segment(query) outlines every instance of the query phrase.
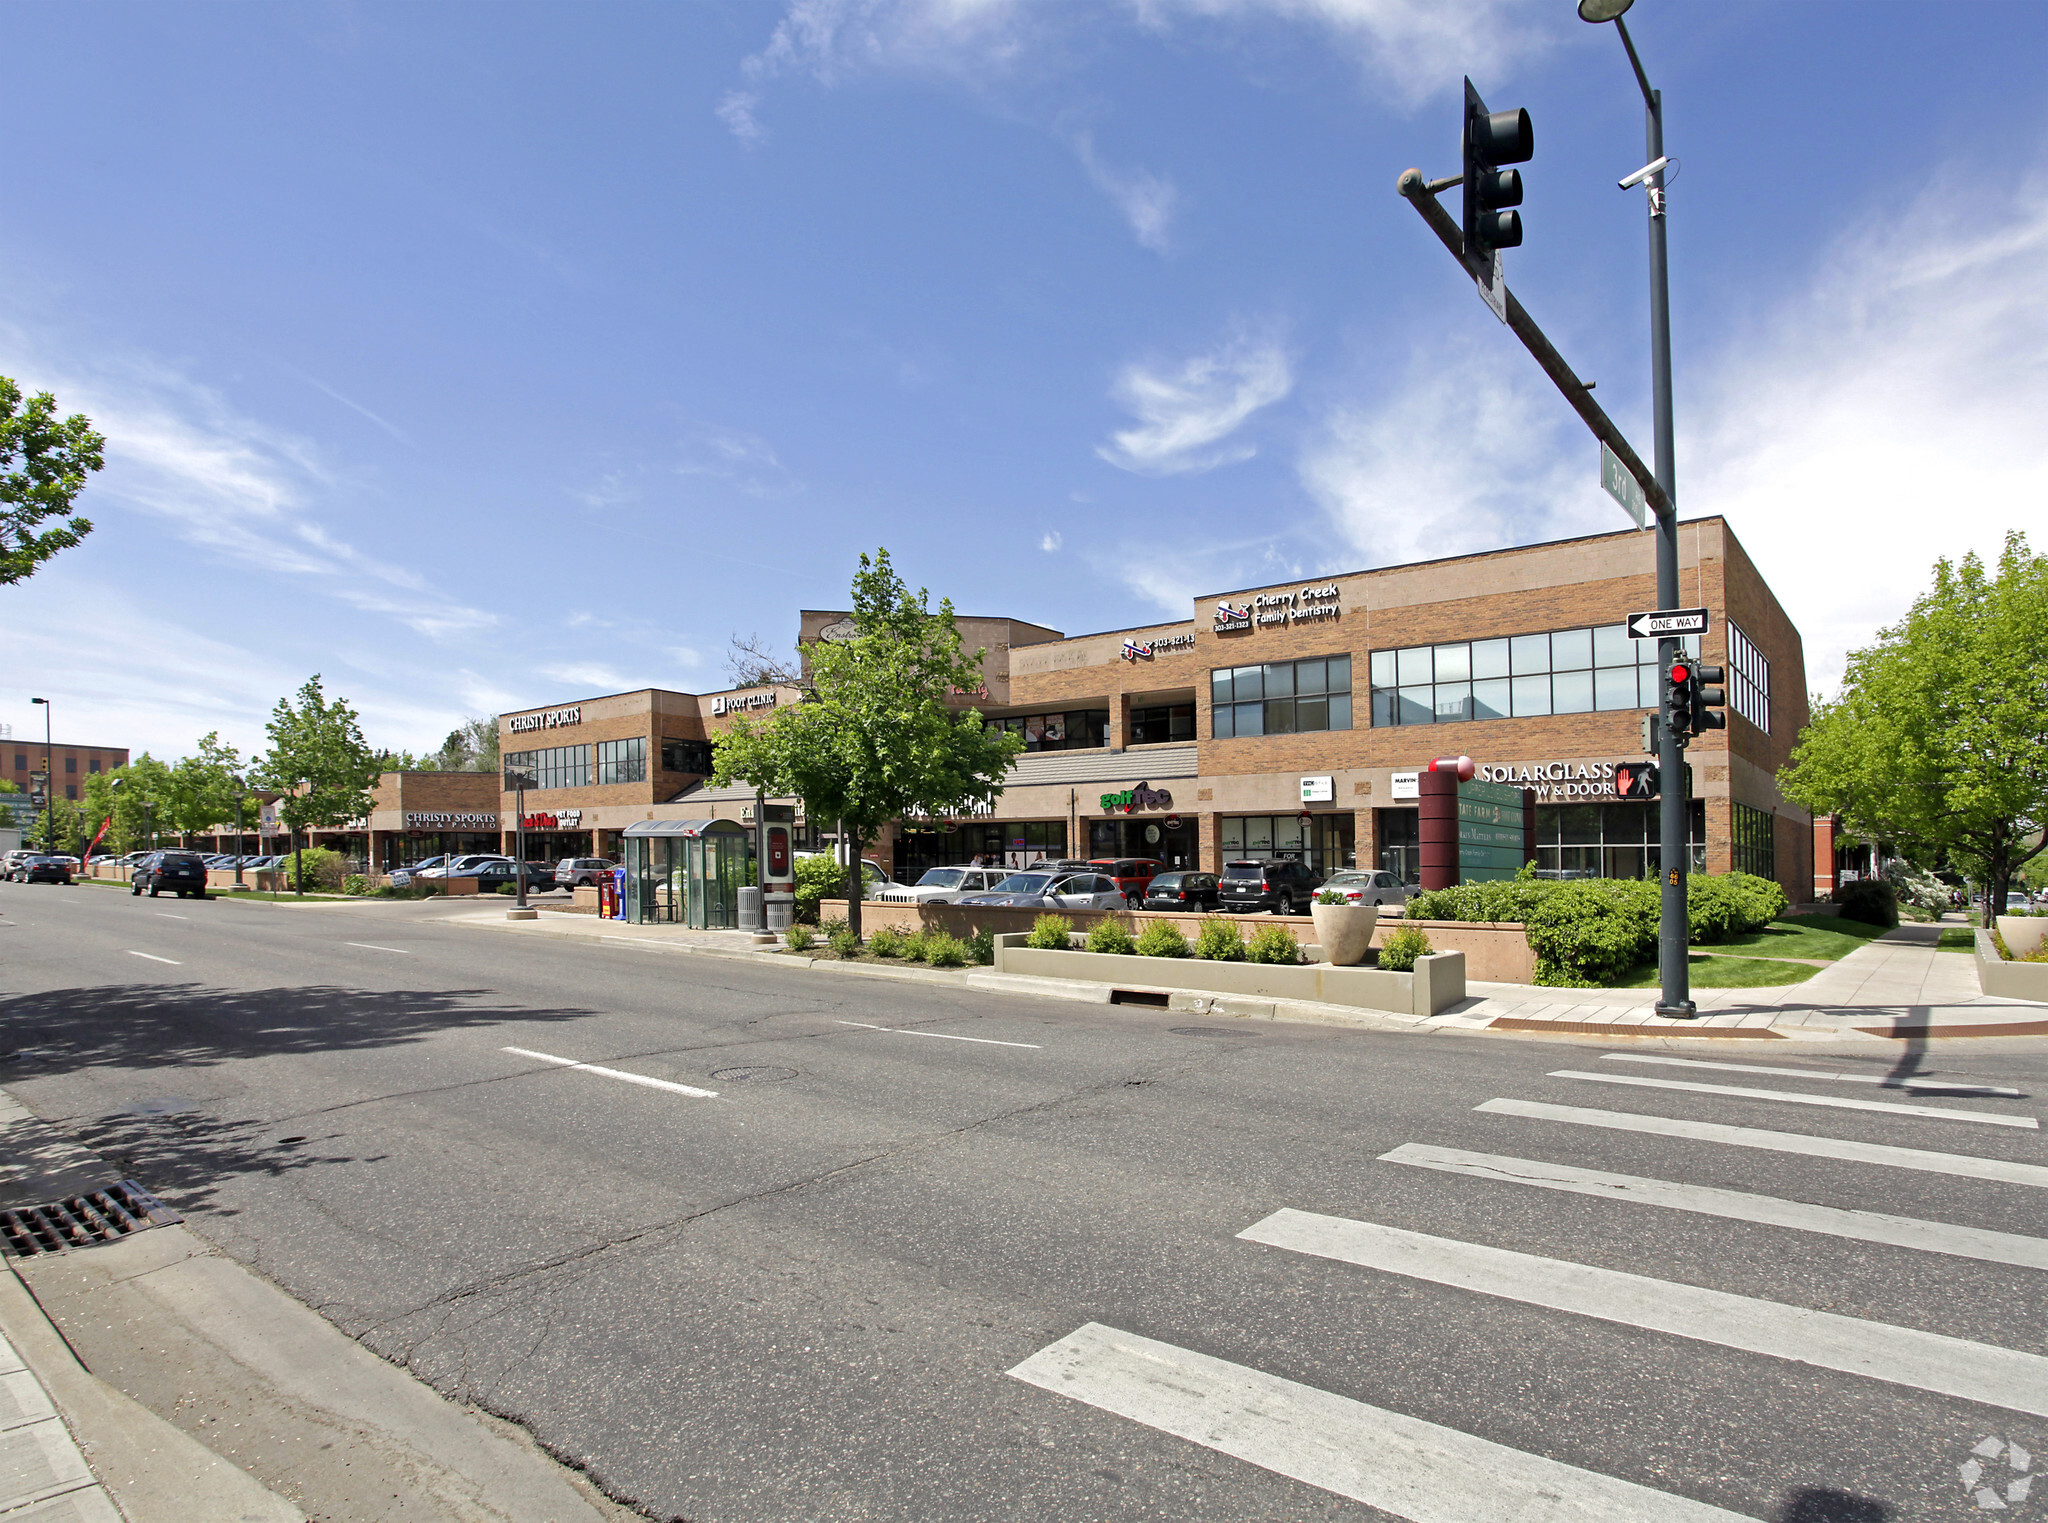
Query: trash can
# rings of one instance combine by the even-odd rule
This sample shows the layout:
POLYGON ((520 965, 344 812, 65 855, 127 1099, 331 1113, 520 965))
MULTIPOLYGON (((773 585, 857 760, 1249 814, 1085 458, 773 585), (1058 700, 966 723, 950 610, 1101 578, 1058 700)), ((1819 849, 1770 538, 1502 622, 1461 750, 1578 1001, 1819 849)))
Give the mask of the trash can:
POLYGON ((762 910, 762 890, 756 886, 739 887, 737 899, 738 928, 745 931, 759 931, 763 929, 762 910))
POLYGON ((785 892, 770 892, 764 897, 766 926, 769 931, 778 932, 785 930, 794 922, 794 894, 785 892))

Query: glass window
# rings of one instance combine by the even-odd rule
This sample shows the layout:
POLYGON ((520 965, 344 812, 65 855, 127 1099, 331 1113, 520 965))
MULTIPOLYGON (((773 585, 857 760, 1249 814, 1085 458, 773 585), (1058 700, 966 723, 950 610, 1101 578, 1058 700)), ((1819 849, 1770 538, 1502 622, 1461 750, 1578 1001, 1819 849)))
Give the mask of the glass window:
POLYGON ((1636 665, 1635 642, 1628 638, 1625 624, 1599 627, 1593 631, 1594 663, 1597 668, 1636 665))
POLYGON ((1588 669, 1560 671, 1551 678, 1553 713, 1564 714, 1592 712, 1594 708, 1593 675, 1588 669))
POLYGON ((1638 707, 1657 708, 1661 705, 1661 669, 1655 665, 1637 667, 1638 687, 1638 707))
POLYGON ((1464 682, 1454 683, 1439 682, 1434 686, 1435 702, 1435 720, 1439 723, 1462 721, 1471 717, 1472 685, 1464 682))
POLYGON ((1219 671, 1212 674, 1212 693, 1231 693, 1233 702, 1216 701, 1212 710, 1212 737, 1219 739, 1351 728, 1350 656, 1337 656, 1219 671))
POLYGON ((1376 688, 1371 695, 1372 705, 1372 724, 1376 727, 1390 726, 1399 723, 1397 690, 1385 688, 1376 688))
POLYGON ((1398 724, 1426 724, 1434 722, 1433 688, 1429 686, 1399 688, 1398 724))
POLYGON ((1217 739, 1235 738, 1235 711, 1233 706, 1226 704, 1214 706, 1212 713, 1212 736, 1217 739))
POLYGON ((1264 695, 1263 680, 1263 668, 1256 666, 1235 668, 1233 675, 1234 687, 1233 694, 1234 700, 1239 702, 1262 699, 1264 695))
POLYGON ((1552 633, 1551 638, 1551 664, 1554 671, 1578 671, 1591 669, 1592 663, 1592 632, 1587 628, 1552 633))
POLYGON ((1470 645, 1461 643, 1450 645, 1439 645, 1434 648, 1435 681, 1439 683, 1464 681, 1470 679, 1470 645))
POLYGON ((590 746, 576 745, 509 754, 502 759, 505 770, 525 772, 535 778, 534 791, 590 786, 590 746))
POLYGON ((1550 714, 1550 678, 1546 676, 1518 677, 1512 679, 1511 688, 1512 710, 1515 717, 1524 717, 1550 714))
POLYGON ((1352 696, 1347 692, 1342 694, 1332 693, 1327 700, 1327 722, 1329 730, 1348 730, 1352 728, 1352 696))
POLYGON ((1351 689, 1351 659, 1349 655, 1331 656, 1327 662, 1327 691, 1333 694, 1340 693, 1349 693, 1351 689))
POLYGON ((1264 705, 1258 702, 1234 704, 1235 722, 1235 735, 1239 738, 1259 736, 1264 733, 1264 705))
POLYGON ((1601 668, 1594 673, 1595 705, 1601 711, 1631 709, 1637 706, 1638 685, 1635 666, 1616 668, 1601 668))
POLYGON ((1505 679, 1484 680, 1472 683, 1472 717, 1476 719, 1508 718, 1510 710, 1510 682, 1505 679))
POLYGON ((1273 735, 1295 733, 1295 700, 1288 699, 1268 699, 1264 706, 1264 733, 1273 735))
POLYGON ((643 782, 646 777, 646 738, 641 735, 620 740, 599 742, 596 747, 596 782, 600 785, 643 782))
POLYGON ((1232 702, 1232 672, 1228 669, 1221 669, 1212 672, 1212 704, 1220 705, 1232 702))
POLYGON ((1550 669, 1549 638, 1546 634, 1513 637, 1510 642, 1512 671, 1515 675, 1545 673, 1550 669))
POLYGON ((1330 700, 1326 696, 1301 697, 1295 700, 1295 721, 1297 729, 1303 732, 1327 730, 1331 728, 1328 718, 1330 700))
POLYGON ((1431 647, 1414 647, 1398 650, 1397 655, 1399 685, 1405 688, 1420 684, 1427 684, 1433 680, 1431 647))
POLYGON ((1131 744, 1147 744, 1193 740, 1195 731, 1194 706, 1190 703, 1134 708, 1131 712, 1131 744))
POLYGON ((1296 691, 1298 695, 1320 694, 1327 690, 1327 660, 1315 660, 1295 663, 1296 691))
POLYGON ((1471 661, 1472 675, 1475 679, 1507 677, 1510 673, 1510 643, 1506 638, 1474 642, 1471 647, 1471 661))
POLYGON ((1293 696, 1295 688, 1293 663, 1267 664, 1263 669, 1264 695, 1268 700, 1293 696))
POLYGON ((1390 688, 1398 686, 1396 659, 1396 651, 1389 649, 1372 652, 1369 659, 1369 669, 1371 684, 1374 688, 1390 688))

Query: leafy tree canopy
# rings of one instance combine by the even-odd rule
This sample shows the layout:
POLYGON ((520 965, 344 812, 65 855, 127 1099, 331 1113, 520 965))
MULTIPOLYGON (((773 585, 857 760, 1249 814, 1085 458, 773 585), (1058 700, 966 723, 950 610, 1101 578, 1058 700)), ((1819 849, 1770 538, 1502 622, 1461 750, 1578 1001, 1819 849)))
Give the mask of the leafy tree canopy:
POLYGON ((368 814, 379 770, 379 755, 364 741, 357 713, 340 696, 328 701, 317 673, 299 689, 296 705, 290 697, 280 698, 266 727, 271 748, 258 759, 253 776, 258 785, 280 795, 277 811, 292 831, 311 826, 335 828, 368 814))
POLYGON ((2001 904, 2016 869, 2048 844, 2048 665, 2048 559, 2031 552, 2023 533, 2009 533, 1994 572, 1972 553, 1959 564, 1938 561, 1933 584, 1898 625, 1881 630, 1874 645, 1851 654, 1840 696, 1818 707, 1778 781, 1788 797, 1817 814, 1837 814, 1858 834, 1891 842, 1926 861, 1947 857, 1990 891, 1989 913, 2001 904))
MULTIPOLYGON (((982 651, 963 651, 950 599, 931 609, 927 590, 912 592, 894 571, 885 548, 863 556, 852 584, 852 638, 818 643, 807 651, 812 681, 803 701, 757 721, 741 718, 715 740, 713 783, 722 786, 742 778, 770 794, 801 798, 810 821, 841 821, 857 853, 889 822, 912 813, 943 814, 997 794, 1022 738, 1006 733, 989 734, 975 708, 955 709, 948 700, 983 688, 982 651)), ((858 873, 850 914, 858 931, 858 873)))
POLYGON ((102 469, 104 440, 83 414, 59 420, 54 395, 42 392, 24 402, 18 383, 0 376, 0 586, 22 582, 59 551, 76 546, 93 527, 87 518, 66 516, 90 473, 102 469), (64 520, 44 530, 37 527, 50 519, 64 520))

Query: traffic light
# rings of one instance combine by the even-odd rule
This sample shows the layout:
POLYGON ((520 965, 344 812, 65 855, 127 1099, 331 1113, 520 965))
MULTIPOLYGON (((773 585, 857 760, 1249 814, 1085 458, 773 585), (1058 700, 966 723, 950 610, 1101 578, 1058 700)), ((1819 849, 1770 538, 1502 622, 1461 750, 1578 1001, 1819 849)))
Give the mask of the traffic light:
POLYGON ((1726 704, 1725 688, 1721 685, 1725 679, 1724 669, 1718 666, 1695 664, 1691 684, 1691 705, 1693 730, 1726 729, 1726 714, 1718 711, 1726 704))
POLYGON ((1694 668, 1690 658, 1682 656, 1673 661, 1666 674, 1665 689, 1665 705, 1666 721, 1672 734, 1682 745, 1693 732, 1694 668))
POLYGON ((1524 197, 1520 171, 1500 167, 1525 162, 1533 158, 1533 127, 1526 109, 1489 112, 1468 77, 1465 81, 1465 118, 1463 136, 1463 230, 1467 260, 1476 265, 1489 262, 1493 251, 1522 244, 1520 213, 1509 209, 1520 205, 1524 197))

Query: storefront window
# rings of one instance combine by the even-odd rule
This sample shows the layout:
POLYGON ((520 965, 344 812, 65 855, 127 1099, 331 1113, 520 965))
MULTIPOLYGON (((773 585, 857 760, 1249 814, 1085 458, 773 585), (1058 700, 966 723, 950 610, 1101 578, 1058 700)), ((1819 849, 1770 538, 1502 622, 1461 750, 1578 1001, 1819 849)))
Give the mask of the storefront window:
POLYGON ((1728 653, 1727 686, 1728 706, 1766 734, 1770 733, 1770 664, 1731 619, 1728 623, 1728 653))
POLYGON ((1351 729, 1351 661, 1348 654, 1308 660, 1212 670, 1212 734, 1215 739, 1351 729))
POLYGON ((1734 870, 1768 878, 1776 877, 1774 832, 1775 818, 1773 813, 1740 803, 1732 803, 1732 865, 1734 870))
MULTIPOLYGON (((1370 657, 1373 726, 1394 726, 1658 707, 1660 694, 1656 641, 1631 641, 1623 624, 1486 640, 1375 651, 1370 657)), ((1696 637, 1683 641, 1688 654, 1698 655, 1696 637)))
POLYGON ((1191 741, 1195 738, 1195 705, 1191 702, 1185 704, 1135 707, 1131 711, 1131 744, 1146 744, 1191 741))
POLYGON ((1102 709, 992 718, 986 722, 991 733, 1006 731, 1023 736, 1026 753, 1046 751, 1101 748, 1108 744, 1109 710, 1102 709))
MULTIPOLYGON (((1537 804, 1537 877, 1548 879, 1609 878, 1641 879, 1654 876, 1660 869, 1658 804, 1653 802, 1585 803, 1557 805, 1537 804)), ((1704 871, 1705 849, 1704 802, 1695 798, 1689 805, 1692 871, 1704 871)))
POLYGON ((596 746, 596 781, 598 785, 644 782, 646 778, 646 738, 641 735, 619 740, 600 742, 596 746))
POLYGON ((590 748, 586 745, 574 745, 510 754, 502 758, 505 770, 526 772, 535 778, 534 791, 588 786, 590 782, 590 748))
POLYGON ((710 741, 683 739, 664 739, 661 743, 661 766, 663 771, 703 776, 708 776, 712 770, 712 747, 710 741))
POLYGON ((1218 825, 1219 848, 1222 862, 1238 859, 1285 858, 1304 861, 1319 875, 1326 876, 1352 864, 1355 827, 1354 815, 1346 814, 1311 814, 1306 825, 1299 814, 1291 814, 1219 818, 1218 825))

